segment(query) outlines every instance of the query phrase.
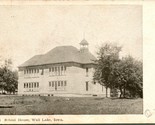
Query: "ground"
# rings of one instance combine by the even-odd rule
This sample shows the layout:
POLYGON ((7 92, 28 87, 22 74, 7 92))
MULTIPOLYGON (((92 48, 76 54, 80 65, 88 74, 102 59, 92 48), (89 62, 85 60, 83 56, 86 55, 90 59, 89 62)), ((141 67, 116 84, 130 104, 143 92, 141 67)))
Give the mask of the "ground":
POLYGON ((143 100, 141 99, 114 99, 110 98, 92 97, 62 97, 34 96, 0 96, 0 115, 44 115, 63 114, 70 114, 74 115, 79 114, 142 114, 143 112, 143 100), (9 107, 6 106, 11 106, 9 107))

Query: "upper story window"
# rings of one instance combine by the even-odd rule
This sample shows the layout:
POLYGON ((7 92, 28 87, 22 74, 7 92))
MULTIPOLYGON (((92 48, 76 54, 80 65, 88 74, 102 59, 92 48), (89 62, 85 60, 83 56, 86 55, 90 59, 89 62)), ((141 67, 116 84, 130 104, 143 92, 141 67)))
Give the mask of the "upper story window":
POLYGON ((89 68, 86 68, 86 77, 88 77, 89 68))
POLYGON ((54 67, 52 67, 52 72, 54 72, 54 67))
POLYGON ((58 68, 58 75, 60 75, 60 67, 56 67, 58 68))
POLYGON ((41 75, 44 75, 44 69, 42 69, 41 75))
POLYGON ((51 68, 49 68, 49 72, 51 72, 51 68))
POLYGON ((54 75, 52 76, 57 75, 58 76, 65 75, 66 71, 66 66, 52 66, 54 67, 50 67, 49 70, 50 75, 54 75))
POLYGON ((30 74, 34 74, 39 73, 39 69, 28 69, 24 70, 24 73, 25 75, 30 74))
POLYGON ((55 67, 55 72, 57 72, 57 67, 55 67))
POLYGON ((63 66, 61 66, 61 71, 63 71, 63 66))
POLYGON ((64 66, 64 70, 66 71, 66 66, 64 66))

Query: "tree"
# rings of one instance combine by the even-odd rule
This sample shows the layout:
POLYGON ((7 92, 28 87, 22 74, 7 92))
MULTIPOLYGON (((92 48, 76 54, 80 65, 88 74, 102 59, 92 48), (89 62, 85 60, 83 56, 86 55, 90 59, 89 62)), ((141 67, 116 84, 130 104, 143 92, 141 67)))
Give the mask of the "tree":
POLYGON ((114 66, 113 65, 117 62, 119 61, 119 52, 120 52, 122 47, 115 45, 109 44, 105 44, 100 47, 98 52, 97 53, 98 56, 96 61, 95 61, 97 65, 95 71, 94 76, 94 80, 96 80, 102 85, 106 87, 106 98, 107 96, 107 89, 112 87, 113 86, 113 82, 111 80, 111 74, 114 66))
POLYGON ((5 72, 4 76, 4 80, 6 83, 6 85, 5 90, 11 94, 11 93, 15 93, 15 92, 17 88, 18 79, 16 71, 13 72, 9 70, 6 72, 5 72))
POLYGON ((143 83, 142 78, 143 80, 142 71, 142 62, 136 60, 132 57, 130 56, 128 56, 119 61, 120 62, 115 63, 114 69, 111 74, 111 81, 113 81, 115 88, 119 89, 121 94, 120 93, 120 98, 124 97, 125 98, 127 96, 134 97, 138 96, 142 97, 143 83), (129 93, 128 94, 128 95, 125 94, 129 93))
POLYGON ((107 96, 107 88, 109 88, 112 90, 120 90, 120 98, 124 97, 142 97, 143 95, 143 73, 142 62, 135 59, 131 56, 128 56, 121 59, 119 59, 119 52, 121 51, 121 47, 119 46, 114 45, 110 44, 106 44, 102 46, 101 46, 97 54, 98 56, 96 61, 95 61, 97 65, 96 66, 94 76, 94 80, 98 81, 100 84, 106 87, 106 98, 107 96))
MULTIPOLYGON (((129 93, 131 97, 136 97, 136 96, 140 97, 138 96, 142 97, 143 91, 142 92, 143 88, 143 73, 142 62, 140 61, 135 60, 133 57, 129 56, 127 57, 123 60, 126 65, 127 65, 126 68, 128 72, 125 74, 129 74, 126 76, 128 76, 126 80, 126 85, 124 89, 126 89, 129 93)), ((125 91, 124 94, 126 94, 125 91)))
POLYGON ((17 71, 13 71, 9 69, 11 68, 7 66, 9 65, 5 65, 1 67, 0 68, 0 89, 2 90, 2 94, 5 90, 6 91, 10 93, 15 93, 16 89, 17 89, 18 81, 18 76, 17 71))

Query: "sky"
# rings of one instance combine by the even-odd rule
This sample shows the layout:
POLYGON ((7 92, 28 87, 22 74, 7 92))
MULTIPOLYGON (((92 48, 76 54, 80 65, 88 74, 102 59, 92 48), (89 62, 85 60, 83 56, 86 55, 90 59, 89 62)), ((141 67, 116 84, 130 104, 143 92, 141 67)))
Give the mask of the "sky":
POLYGON ((96 55, 96 52, 99 46, 105 43, 109 42, 117 44, 123 47, 121 54, 123 56, 130 55, 137 59, 142 60, 142 24, 142 10, 141 6, 131 5, 74 5, 59 5, 43 6, 39 5, 37 6, 33 5, 29 6, 0 6, 0 55, 2 60, 5 58, 11 58, 13 62, 13 67, 15 68, 29 59, 35 55, 42 54, 47 52, 57 46, 70 45, 77 47, 79 50, 79 44, 84 37, 89 43, 89 49, 92 54, 96 55))

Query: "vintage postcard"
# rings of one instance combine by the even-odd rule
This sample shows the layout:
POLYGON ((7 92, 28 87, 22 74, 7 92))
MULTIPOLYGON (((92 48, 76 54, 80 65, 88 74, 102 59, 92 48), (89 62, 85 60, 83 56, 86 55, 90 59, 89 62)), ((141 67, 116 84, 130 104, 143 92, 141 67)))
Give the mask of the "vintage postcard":
POLYGON ((0 124, 53 124, 76 123, 151 123, 155 122, 155 111, 154 90, 155 86, 154 81, 154 70, 155 32, 155 2, 153 1, 87 1, 46 1, 42 0, 34 1, 28 1, 13 0, 9 1, 0 1, 0 124))

